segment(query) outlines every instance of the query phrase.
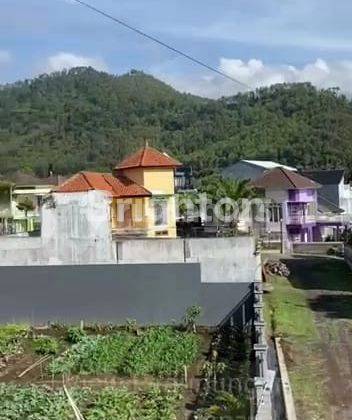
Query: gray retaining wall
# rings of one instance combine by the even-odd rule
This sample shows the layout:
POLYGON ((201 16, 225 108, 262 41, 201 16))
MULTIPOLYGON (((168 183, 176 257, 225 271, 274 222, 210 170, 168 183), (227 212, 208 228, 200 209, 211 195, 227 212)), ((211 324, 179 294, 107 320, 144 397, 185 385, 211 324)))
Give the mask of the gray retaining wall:
POLYGON ((301 254, 322 255, 327 255, 330 249, 334 249, 341 253, 343 252, 344 244, 341 242, 312 242, 310 243, 292 243, 292 249, 293 253, 301 254))
POLYGON ((238 305, 250 300, 249 309, 251 314, 252 302, 252 287, 250 283, 231 284, 227 283, 213 284, 202 284, 200 280, 200 264, 196 263, 182 264, 151 264, 56 266, 0 267, 0 323, 15 322, 28 322, 35 324, 54 322, 76 323, 80 321, 104 323, 110 322, 120 324, 124 323, 127 318, 134 319, 141 325, 158 324, 169 324, 173 321, 180 321, 188 307, 196 304, 202 306, 204 312, 200 324, 213 327, 224 321, 238 305))

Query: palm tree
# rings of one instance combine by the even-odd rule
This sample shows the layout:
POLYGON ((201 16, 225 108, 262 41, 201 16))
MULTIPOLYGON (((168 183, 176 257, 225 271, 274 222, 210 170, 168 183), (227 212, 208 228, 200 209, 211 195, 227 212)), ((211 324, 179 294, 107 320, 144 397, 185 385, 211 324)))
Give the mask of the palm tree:
MULTIPOLYGON (((253 198, 257 195, 256 194, 254 189, 247 180, 233 180, 216 176, 211 176, 206 178, 202 179, 200 189, 204 192, 214 201, 218 201, 222 199, 227 198, 237 203, 239 212, 243 210, 243 200, 253 198)), ((220 207, 223 215, 224 216, 228 215, 231 210, 231 206, 228 204, 225 204, 220 207)), ((238 219, 238 215, 237 218, 231 220, 230 224, 234 230, 234 234, 237 229, 238 219)))

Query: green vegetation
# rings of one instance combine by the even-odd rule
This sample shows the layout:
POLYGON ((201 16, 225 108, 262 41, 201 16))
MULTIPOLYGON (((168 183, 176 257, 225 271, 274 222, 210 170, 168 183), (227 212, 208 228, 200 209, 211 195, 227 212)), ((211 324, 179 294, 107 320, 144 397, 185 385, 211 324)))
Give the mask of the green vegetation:
POLYGON ((304 290, 294 287, 287 278, 275 276, 271 279, 274 289, 265 299, 265 312, 267 325, 271 325, 272 335, 283 338, 282 344, 284 349, 295 400, 301 413, 305 413, 305 418, 325 418, 326 408, 326 398, 324 380, 325 373, 321 359, 319 336, 314 319, 314 315, 307 300, 304 290))
POLYGON ((51 337, 42 336, 37 338, 32 341, 32 346, 35 353, 44 355, 53 354, 53 355, 58 353, 59 349, 59 343, 55 338, 51 337))
MULTIPOLYGON (((182 392, 177 388, 168 389, 155 387, 143 392, 133 393, 124 388, 117 389, 107 388, 97 391, 85 389, 71 389, 70 394, 86 420, 93 420, 117 419, 122 420, 138 419, 153 420, 175 420, 182 392)), ((73 411, 69 404, 65 393, 61 390, 52 391, 47 388, 31 386, 23 387, 0 384, 0 420, 34 419, 39 420, 66 420, 75 419, 73 411)))
POLYGON ((235 327, 227 326, 219 330, 213 338, 210 348, 210 358, 203 364, 201 373, 203 380, 201 384, 198 402, 197 418, 206 420, 216 418, 228 419, 237 418, 250 418, 250 389, 252 381, 251 364, 251 336, 242 330, 235 327))
POLYGON ((214 404, 207 409, 200 412, 198 417, 200 420, 217 419, 243 419, 248 418, 249 406, 249 400, 239 399, 235 396, 229 392, 223 391, 219 391, 214 398, 214 404))
POLYGON ((82 328, 78 327, 70 327, 67 331, 67 342, 75 344, 81 341, 86 335, 85 331, 82 328))
POLYGON ((109 170, 124 156, 143 144, 146 136, 153 145, 164 149, 185 163, 193 166, 197 177, 209 175, 221 168, 242 158, 263 158, 277 160, 294 166, 322 168, 352 166, 352 103, 335 89, 318 90, 309 84, 278 85, 218 100, 210 100, 180 93, 163 83, 141 72, 134 71, 122 76, 114 76, 88 68, 78 68, 68 71, 42 76, 31 81, 25 81, 1 87, 0 92, 0 167, 2 173, 11 172, 19 169, 45 176, 51 163, 54 172, 66 174, 83 169, 109 170))
POLYGON ((21 349, 21 342, 23 338, 28 332, 28 326, 22 325, 9 324, 7 325, 0 326, 0 355, 9 356, 19 352, 21 349))
POLYGON ((115 373, 132 376, 156 375, 161 376, 176 376, 182 373, 185 365, 190 365, 197 358, 199 350, 199 339, 196 335, 177 331, 170 327, 154 327, 142 332, 138 335, 125 332, 120 332, 105 336, 85 336, 66 353, 52 362, 49 367, 50 371, 54 374, 71 373, 90 374, 115 373))
POLYGON ((183 321, 187 330, 196 333, 196 324, 202 314, 202 309, 201 307, 197 305, 193 305, 187 309, 183 319, 183 321))
POLYGON ((200 182, 199 189, 201 192, 205 192, 211 199, 215 200, 219 200, 225 197, 227 197, 237 202, 238 202, 242 199, 249 198, 253 198, 255 195, 255 190, 249 184, 247 180, 240 181, 228 179, 223 178, 216 174, 202 178, 200 182))
POLYGON ((281 277, 272 277, 272 283, 274 287, 274 291, 267 296, 266 303, 267 303, 266 310, 267 325, 271 325, 273 335, 304 344, 308 341, 313 341, 317 339, 318 333, 314 321, 314 316, 307 301, 304 290, 292 286, 288 279, 281 277))

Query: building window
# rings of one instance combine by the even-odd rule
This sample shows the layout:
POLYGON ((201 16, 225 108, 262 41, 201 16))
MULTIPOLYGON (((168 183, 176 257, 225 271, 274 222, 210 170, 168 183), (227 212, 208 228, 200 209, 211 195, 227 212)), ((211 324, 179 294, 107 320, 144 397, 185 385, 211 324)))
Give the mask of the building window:
POLYGON ((268 211, 269 221, 272 223, 277 223, 281 221, 282 219, 282 205, 280 204, 273 204, 269 206, 268 211))
POLYGON ((167 211, 167 199, 158 199, 154 201, 154 215, 155 225, 158 226, 164 226, 168 224, 167 211))

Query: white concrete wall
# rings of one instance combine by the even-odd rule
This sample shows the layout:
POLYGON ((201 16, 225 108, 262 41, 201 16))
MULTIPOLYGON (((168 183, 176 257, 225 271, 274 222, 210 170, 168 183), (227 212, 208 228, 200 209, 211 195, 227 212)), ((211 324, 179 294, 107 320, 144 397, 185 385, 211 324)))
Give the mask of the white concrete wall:
POLYGON ((226 238, 201 238, 190 239, 186 241, 186 245, 187 261, 197 262, 201 262, 201 276, 202 282, 210 283, 217 282, 249 282, 254 281, 256 268, 255 243, 253 237, 247 236, 242 237, 226 238))
POLYGON ((83 264, 107 264, 116 263, 116 255, 111 236, 109 205, 109 199, 104 192, 91 191, 87 193, 61 194, 53 194, 52 199, 43 206, 42 213, 42 238, 0 237, 0 265, 60 265, 83 264))
POLYGON ((110 219, 110 199, 105 193, 98 191, 88 191, 90 192, 65 194, 59 193, 53 194, 52 201, 43 206, 42 215, 42 236, 43 250, 45 258, 51 264, 88 264, 92 263, 97 264, 116 262, 115 250, 112 245, 110 219))
POLYGON ((0 251, 5 250, 18 250, 16 251, 25 250, 30 250, 37 249, 41 248, 41 238, 37 237, 24 237, 0 236, 0 251))
POLYGON ((255 245, 254 238, 249 236, 226 238, 208 238, 174 239, 128 240, 117 243, 117 256, 119 264, 134 263, 158 263, 191 262, 199 262, 201 265, 202 282, 212 283, 215 282, 239 282, 241 283, 252 282, 258 274, 258 260, 255 253, 255 245))
POLYGON ((110 214, 110 198, 103 192, 91 191, 87 193, 53 194, 52 199, 43 206, 42 215, 42 238, 0 238, 0 265, 47 265, 106 264, 179 263, 201 263, 201 282, 249 283, 254 281, 260 271, 256 254, 254 238, 249 236, 229 238, 153 239, 127 239, 123 241, 113 242, 111 237, 110 214))
POLYGON ((152 239, 125 240, 117 242, 117 258, 119 262, 124 263, 167 263, 184 262, 184 244, 182 239, 158 239, 150 238, 152 239))
POLYGON ((18 237, 10 237, 0 236, 0 266, 17 265, 39 265, 43 262, 41 240, 40 238, 18 237))

